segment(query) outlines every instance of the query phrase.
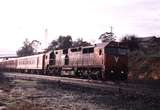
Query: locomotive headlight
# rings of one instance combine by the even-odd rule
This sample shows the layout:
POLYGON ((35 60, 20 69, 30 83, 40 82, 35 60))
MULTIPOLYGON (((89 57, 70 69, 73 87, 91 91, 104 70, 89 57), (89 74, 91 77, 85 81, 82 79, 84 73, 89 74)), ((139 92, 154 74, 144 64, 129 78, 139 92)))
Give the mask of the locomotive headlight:
POLYGON ((124 71, 121 71, 122 74, 124 74, 124 71))
POLYGON ((111 73, 114 73, 113 69, 112 71, 111 69, 111 73))

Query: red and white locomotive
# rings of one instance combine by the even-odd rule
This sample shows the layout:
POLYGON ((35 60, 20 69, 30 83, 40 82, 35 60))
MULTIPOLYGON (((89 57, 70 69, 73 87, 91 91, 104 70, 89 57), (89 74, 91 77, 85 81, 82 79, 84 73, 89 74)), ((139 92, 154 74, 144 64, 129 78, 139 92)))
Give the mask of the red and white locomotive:
POLYGON ((121 43, 115 42, 108 42, 110 43, 104 42, 106 43, 102 43, 96 44, 92 46, 80 47, 65 49, 55 50, 40 54, 22 57, 14 58, 6 60, 0 62, 0 69, 2 70, 9 71, 13 71, 24 72, 41 74, 52 75, 73 75, 78 77, 82 77, 97 78, 108 80, 113 79, 119 79, 123 80, 127 79, 128 69, 128 59, 127 50, 126 46, 122 45, 121 43))

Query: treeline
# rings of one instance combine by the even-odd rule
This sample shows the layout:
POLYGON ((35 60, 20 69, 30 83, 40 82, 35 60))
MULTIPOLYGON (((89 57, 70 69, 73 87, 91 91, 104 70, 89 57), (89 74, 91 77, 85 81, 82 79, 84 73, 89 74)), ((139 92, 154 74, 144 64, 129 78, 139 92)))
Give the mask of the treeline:
POLYGON ((25 56, 32 55, 36 53, 37 53, 37 49, 40 44, 41 46, 41 42, 36 40, 34 40, 31 42, 27 39, 25 39, 24 43, 23 41, 23 46, 19 49, 18 49, 16 53, 17 53, 17 56, 25 56))
POLYGON ((69 35, 66 36, 58 36, 60 37, 56 40, 53 40, 50 44, 46 50, 49 51, 55 49, 64 49, 74 47, 84 46, 88 46, 92 44, 88 42, 83 40, 82 38, 79 38, 75 41, 73 41, 71 36, 69 35))
MULTIPOLYGON (((69 35, 65 36, 59 36, 57 40, 52 40, 52 41, 49 45, 45 50, 46 51, 48 51, 56 49, 64 49, 74 47, 86 46, 90 46, 92 44, 88 42, 83 40, 82 38, 79 38, 75 41, 73 41, 72 37, 69 35)), ((28 39, 25 39, 24 43, 23 41, 23 45, 17 52, 17 56, 25 56, 32 55, 37 53, 37 51, 38 47, 42 44, 39 41, 35 40, 34 39, 31 43, 28 39)))
MULTIPOLYGON (((81 38, 79 38, 75 41, 73 41, 72 37, 70 35, 64 36, 60 35, 62 36, 57 37, 59 38, 55 40, 52 40, 52 41, 49 45, 45 50, 45 52, 56 49, 63 49, 75 47, 86 46, 90 46, 91 44, 90 42, 86 41, 85 41, 81 38)), ((35 40, 34 40, 31 42, 30 43, 28 39, 27 39, 23 42, 23 46, 17 51, 17 56, 26 56, 30 55, 37 54, 37 49, 40 44, 41 46, 41 43, 39 41, 35 40)), ((102 34, 101 34, 99 38, 102 42, 115 41, 116 37, 115 35, 114 37, 114 33, 110 32, 106 32, 102 34)))
MULTIPOLYGON (((135 35, 126 35, 125 37, 124 35, 120 41, 121 42, 127 45, 127 46, 130 51, 130 52, 135 51, 140 51, 144 53, 145 54, 149 54, 149 53, 153 54, 157 52, 160 52, 160 38, 155 36, 149 37, 143 37, 145 38, 138 37, 135 35)), ((56 49, 64 49, 74 47, 87 46, 91 45, 91 43, 83 40, 82 38, 78 38, 77 40, 73 41, 72 37, 69 35, 65 36, 59 36, 58 39, 54 40, 52 40, 48 47, 44 50, 47 51, 48 51, 56 49)), ((27 38, 23 43, 23 45, 17 52, 17 56, 24 56, 36 54, 38 47, 42 44, 39 41, 35 40, 34 39, 31 43, 27 38)), ((116 36, 113 36, 113 33, 109 33, 105 32, 107 33, 102 34, 99 39, 101 39, 102 42, 115 41, 116 36)))
POLYGON ((149 37, 138 37, 134 35, 127 35, 123 37, 121 41, 121 42, 126 43, 126 46, 127 44, 129 51, 130 49, 130 52, 136 51, 140 51, 144 53, 145 54, 155 54, 153 55, 158 54, 160 54, 160 37, 153 36, 149 37))
POLYGON ((138 79, 145 80, 156 80, 160 79, 160 73, 159 69, 160 63, 160 37, 153 36, 149 37, 137 37, 133 35, 134 36, 127 36, 122 39, 122 42, 124 42, 128 45, 128 49, 130 50, 128 54, 128 68, 129 72, 128 77, 129 79, 140 80, 138 79))

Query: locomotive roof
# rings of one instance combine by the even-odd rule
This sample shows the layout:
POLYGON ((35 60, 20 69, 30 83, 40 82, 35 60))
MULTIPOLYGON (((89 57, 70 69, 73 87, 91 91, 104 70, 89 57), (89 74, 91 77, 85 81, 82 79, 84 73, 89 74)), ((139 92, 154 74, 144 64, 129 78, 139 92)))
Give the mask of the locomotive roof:
POLYGON ((95 44, 95 47, 99 47, 103 48, 107 46, 110 42, 105 42, 101 43, 95 44))
MULTIPOLYGON (((114 41, 110 41, 112 42, 106 42, 94 44, 95 45, 86 46, 82 47, 84 46, 76 47, 67 48, 69 49, 82 48, 90 48, 94 47, 92 48, 97 47, 104 48, 111 43, 114 43, 114 41)), ((56 49, 54 50, 59 51, 63 50, 65 49, 56 49)))
POLYGON ((92 45, 90 46, 85 46, 81 48, 91 48, 96 46, 92 45))
MULTIPOLYGON (((98 47, 103 48, 107 46, 108 44, 112 43, 112 41, 110 42, 106 42, 94 44, 95 45, 80 47, 83 48, 87 48, 98 47)), ((79 47, 73 47, 76 48, 81 48, 79 47)), ((69 48, 72 49, 74 48, 69 48)))

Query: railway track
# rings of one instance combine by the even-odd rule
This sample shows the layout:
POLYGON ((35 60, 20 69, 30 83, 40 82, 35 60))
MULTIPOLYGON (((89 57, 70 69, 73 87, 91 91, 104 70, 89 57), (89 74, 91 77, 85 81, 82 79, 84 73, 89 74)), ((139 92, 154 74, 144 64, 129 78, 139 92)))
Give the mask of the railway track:
POLYGON ((72 78, 52 76, 36 75, 32 74, 10 73, 0 73, 2 74, 6 77, 10 79, 18 79, 25 80, 42 81, 46 81, 53 82, 63 85, 61 84, 66 84, 72 86, 78 86, 82 87, 95 89, 103 91, 107 91, 114 92, 122 94, 140 95, 144 95, 156 97, 160 97, 160 87, 152 85, 147 86, 149 85, 142 83, 135 83, 134 85, 133 81, 124 82, 120 82, 102 81, 93 80, 83 79, 72 78), (154 88, 151 87, 155 86, 154 87, 154 88))

